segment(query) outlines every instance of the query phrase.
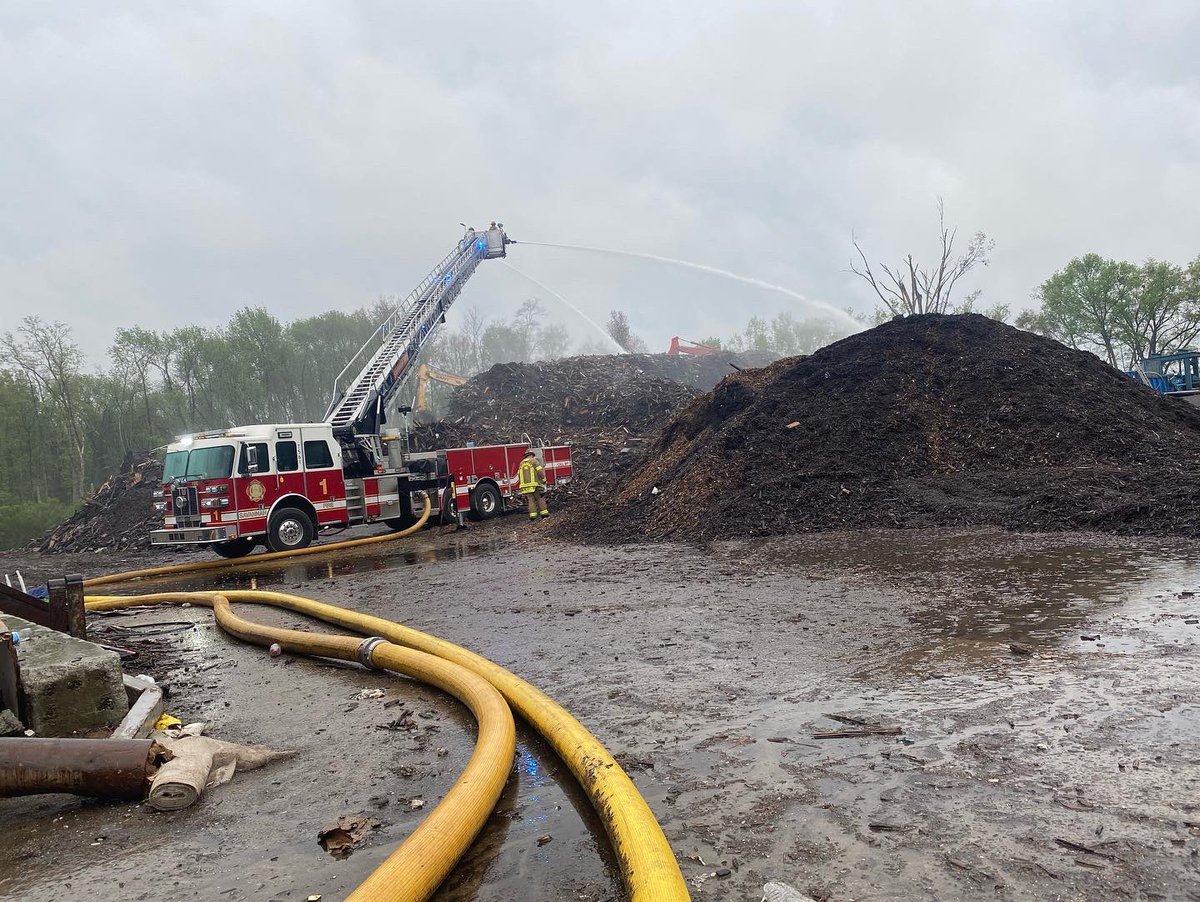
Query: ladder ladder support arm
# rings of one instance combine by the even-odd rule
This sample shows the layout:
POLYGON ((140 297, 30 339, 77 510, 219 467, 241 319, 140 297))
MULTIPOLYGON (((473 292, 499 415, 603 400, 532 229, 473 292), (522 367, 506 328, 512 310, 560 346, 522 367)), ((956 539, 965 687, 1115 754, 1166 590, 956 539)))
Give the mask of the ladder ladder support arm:
POLYGON ((335 379, 333 397, 325 418, 337 431, 355 431, 394 395, 409 374, 423 346, 431 339, 481 260, 503 257, 509 240, 501 227, 494 225, 481 233, 469 228, 453 251, 401 302, 335 379), (343 379, 374 342, 380 343, 356 377, 342 388, 343 379))

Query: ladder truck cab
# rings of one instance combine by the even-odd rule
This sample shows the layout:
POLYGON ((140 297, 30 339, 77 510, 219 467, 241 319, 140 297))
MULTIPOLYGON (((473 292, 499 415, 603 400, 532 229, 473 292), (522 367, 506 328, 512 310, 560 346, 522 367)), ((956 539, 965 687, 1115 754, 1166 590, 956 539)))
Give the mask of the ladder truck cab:
POLYGON ((380 522, 399 529, 413 522, 414 501, 428 492, 435 505, 446 482, 444 468, 422 468, 421 473, 379 463, 368 442, 337 436, 326 422, 248 426, 187 436, 168 446, 160 502, 165 527, 150 534, 153 545, 207 544, 224 557, 241 557, 261 543, 274 552, 307 547, 320 529, 380 522))
MULTIPOLYGON (((242 426, 181 437, 167 447, 163 484, 155 503, 164 520, 163 528, 151 532, 151 545, 208 545, 224 557, 241 557, 261 543, 276 551, 307 547, 320 529, 378 522, 400 529, 414 522, 427 496, 438 513, 454 515, 459 511, 483 518, 497 514, 516 492, 518 462, 531 443, 407 454, 398 435, 383 433, 383 426, 394 414, 398 390, 415 368, 414 363, 481 260, 504 257, 509 240, 499 224, 479 233, 469 227, 453 251, 396 307, 335 379, 331 401, 323 422, 242 426)), ((572 474, 570 447, 535 448, 546 465, 548 487, 570 480, 572 474)))

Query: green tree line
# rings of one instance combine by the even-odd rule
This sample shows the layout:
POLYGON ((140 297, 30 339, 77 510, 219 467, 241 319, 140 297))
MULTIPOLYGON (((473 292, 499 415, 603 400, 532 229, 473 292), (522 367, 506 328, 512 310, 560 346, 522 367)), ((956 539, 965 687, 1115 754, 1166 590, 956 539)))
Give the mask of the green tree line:
MULTIPOLYGON (((324 416, 336 374, 371 337, 395 303, 387 298, 350 313, 333 311, 284 323, 261 307, 243 308, 219 329, 186 326, 161 332, 134 326, 116 330, 105 366, 89 369, 68 325, 28 316, 17 329, 0 336, 0 493, 0 548, 22 541, 62 518, 98 484, 119 469, 127 455, 161 447, 176 435, 200 429, 258 422, 310 421, 324 416)), ((1189 347, 1200 338, 1200 257, 1185 266, 1154 259, 1139 265, 1089 254, 1075 259, 1044 281, 1034 295, 1040 305, 1017 316, 1016 325, 1099 355, 1121 369, 1142 357, 1189 347)), ((439 369, 469 377, 499 362, 552 359, 572 353, 607 353, 609 348, 592 339, 573 347, 567 328, 546 318, 540 301, 530 298, 508 319, 492 319, 469 307, 427 347, 422 359, 439 369)), ((783 355, 810 353, 845 334, 846 329, 823 317, 800 319, 787 310, 770 319, 751 317, 743 330, 705 343, 735 351, 770 351, 783 355)), ((608 325, 609 334, 630 352, 646 349, 622 310, 613 310, 608 325)), ((449 390, 435 383, 428 391, 435 414, 449 390)), ((998 304, 981 312, 1003 321, 1010 317, 1008 306, 998 304)), ((977 292, 951 308, 960 312, 975 310, 977 292)), ((416 380, 408 381, 399 403, 410 403, 416 380)), ((866 326, 895 312, 888 307, 865 319, 866 326)))
MULTIPOLYGON (((181 433, 236 424, 321 420, 332 395, 334 380, 350 358, 371 338, 394 304, 383 298, 372 306, 348 313, 333 311, 284 323, 263 308, 244 308, 216 330, 191 325, 161 332, 137 327, 117 328, 105 366, 89 370, 69 325, 31 316, 0 338, 0 523, 0 549, 23 542, 69 514, 79 502, 120 467, 127 456, 159 448, 181 433)), ((545 321, 538 300, 530 299, 508 320, 491 320, 468 308, 456 328, 445 330, 426 349, 423 359, 436 367, 468 376, 501 362, 557 357, 569 352, 570 336, 561 325, 545 321)), ((435 404, 441 387, 430 387, 435 404)), ((411 396, 415 379, 404 388, 411 396)))
POLYGON ((1128 368, 1144 357, 1190 348, 1200 336, 1200 255, 1186 266, 1153 258, 1141 264, 1103 258, 1095 253, 1077 257, 1042 283, 1034 295, 1040 306, 1017 316, 1018 326, 1056 339, 1073 348, 1093 351, 1116 368, 1128 368))

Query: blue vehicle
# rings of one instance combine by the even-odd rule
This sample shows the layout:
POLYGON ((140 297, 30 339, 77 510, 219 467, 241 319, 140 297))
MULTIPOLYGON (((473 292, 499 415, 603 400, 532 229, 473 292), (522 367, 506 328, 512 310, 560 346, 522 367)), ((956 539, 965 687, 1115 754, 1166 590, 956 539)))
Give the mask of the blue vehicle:
POLYGON ((1184 350, 1169 354, 1157 355, 1144 358, 1127 373, 1130 377, 1152 388, 1160 394, 1178 396, 1200 407, 1200 350, 1184 350))

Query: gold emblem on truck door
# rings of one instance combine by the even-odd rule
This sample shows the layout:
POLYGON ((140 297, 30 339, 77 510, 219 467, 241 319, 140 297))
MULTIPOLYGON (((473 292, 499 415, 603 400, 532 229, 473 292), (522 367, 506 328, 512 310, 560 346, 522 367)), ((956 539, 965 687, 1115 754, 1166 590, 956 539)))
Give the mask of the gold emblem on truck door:
POLYGON ((254 479, 247 485, 247 496, 255 503, 262 501, 266 494, 265 489, 261 481, 254 479))

